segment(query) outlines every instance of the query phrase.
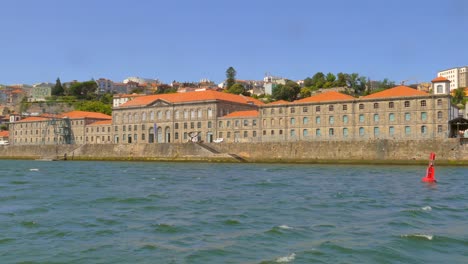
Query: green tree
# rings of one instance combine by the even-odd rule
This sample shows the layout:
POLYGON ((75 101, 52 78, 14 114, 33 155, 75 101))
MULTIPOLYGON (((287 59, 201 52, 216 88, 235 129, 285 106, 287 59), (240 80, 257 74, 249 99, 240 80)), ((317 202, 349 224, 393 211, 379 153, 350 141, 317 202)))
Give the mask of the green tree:
POLYGON ((308 87, 303 87, 302 89, 301 87, 300 93, 300 97, 303 98, 310 97, 311 95, 311 89, 308 87))
POLYGON ((335 82, 335 86, 338 87, 346 87, 347 85, 347 74, 341 72, 337 74, 337 80, 335 82))
POLYGON ((296 99, 301 89, 299 85, 295 82, 288 80, 285 85, 281 84, 277 85, 273 90, 272 94, 272 98, 276 100, 283 100, 292 101, 296 99))
POLYGON ((246 91, 245 90, 244 86, 238 83, 237 83, 233 85, 228 89, 227 90, 228 93, 237 94, 242 94, 246 91))
POLYGON ((51 93, 53 94, 51 95, 59 96, 63 96, 64 94, 64 89, 59 78, 57 78, 55 86, 53 87, 51 93))
POLYGON ((0 127, 0 131, 8 131, 9 129, 7 124, 1 124, 0 127))
POLYGON ((109 115, 111 115, 112 111, 112 109, 111 105, 103 103, 99 101, 82 101, 75 104, 75 109, 81 111, 98 112, 103 113, 109 115))
POLYGON ((235 84, 236 80, 236 71, 233 67, 229 67, 226 71, 226 88, 228 89, 232 87, 235 84))
POLYGON ((325 75, 321 72, 317 72, 312 78, 312 86, 316 88, 323 88, 325 83, 326 83, 325 75))
POLYGON ((325 85, 324 83, 324 88, 328 88, 333 87, 335 86, 336 76, 332 73, 328 73, 325 78, 326 80, 325 85))
POLYGON ((313 82, 311 78, 310 77, 306 77, 308 78, 304 79, 304 86, 307 87, 311 87, 313 86, 313 82))
POLYGON ((96 98, 97 94, 97 89, 98 87, 96 82, 91 80, 90 81, 82 82, 78 82, 74 83, 70 86, 69 91, 70 95, 75 96, 79 99, 81 99, 92 100, 96 98))
POLYGON ((454 105, 462 104, 463 100, 465 96, 465 93, 464 88, 461 87, 456 89, 455 88, 453 96, 451 100, 454 105))

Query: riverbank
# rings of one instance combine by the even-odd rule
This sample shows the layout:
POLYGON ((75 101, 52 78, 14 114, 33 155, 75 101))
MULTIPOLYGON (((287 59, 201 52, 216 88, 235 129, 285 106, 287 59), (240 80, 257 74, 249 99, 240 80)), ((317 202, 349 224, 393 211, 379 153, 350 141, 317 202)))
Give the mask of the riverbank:
POLYGON ((437 156, 436 161, 438 165, 468 165, 468 145, 461 145, 457 139, 446 139, 444 140, 413 140, 403 141, 381 140, 357 141, 323 141, 301 142, 253 143, 220 143, 200 144, 192 143, 172 144, 168 143, 162 144, 104 144, 70 145, 43 145, 17 146, 13 145, 0 147, 0 159, 86 160, 119 161, 126 161, 131 160, 140 161, 222 162, 288 163, 345 164, 427 164, 429 152, 435 152, 437 156))

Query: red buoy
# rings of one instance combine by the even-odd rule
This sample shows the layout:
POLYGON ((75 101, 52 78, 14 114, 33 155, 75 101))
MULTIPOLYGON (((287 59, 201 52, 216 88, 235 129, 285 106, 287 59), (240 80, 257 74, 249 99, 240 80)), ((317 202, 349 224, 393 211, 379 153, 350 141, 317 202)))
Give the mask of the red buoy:
POLYGON ((429 165, 426 172, 426 176, 422 178, 422 182, 432 183, 436 183, 435 174, 434 164, 435 158, 435 153, 431 152, 430 154, 429 165))

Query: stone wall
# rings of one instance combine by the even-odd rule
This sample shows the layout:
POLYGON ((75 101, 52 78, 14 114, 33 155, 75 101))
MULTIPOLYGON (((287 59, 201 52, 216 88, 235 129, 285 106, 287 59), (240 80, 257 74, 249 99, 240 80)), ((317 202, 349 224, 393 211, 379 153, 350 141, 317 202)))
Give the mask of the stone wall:
POLYGON ((437 164, 468 164, 468 144, 461 145, 459 139, 444 139, 442 140, 419 140, 405 141, 383 140, 355 141, 323 141, 301 142, 267 143, 234 143, 206 144, 184 143, 176 144, 172 143, 160 144, 100 144, 52 146, 48 145, 37 146, 0 146, 0 158, 43 159, 63 159, 65 154, 68 160, 151 160, 174 161, 189 161, 238 162, 243 159, 248 162, 280 162, 303 163, 361 163, 418 164, 427 163, 430 152, 435 152, 437 156, 437 164))

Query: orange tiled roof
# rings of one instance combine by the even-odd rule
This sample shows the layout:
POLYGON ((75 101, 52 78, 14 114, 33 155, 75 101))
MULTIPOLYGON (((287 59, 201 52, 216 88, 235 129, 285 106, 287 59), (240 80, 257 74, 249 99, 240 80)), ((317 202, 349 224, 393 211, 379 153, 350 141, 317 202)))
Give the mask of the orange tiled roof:
POLYGON ((104 120, 100 121, 97 121, 89 125, 93 126, 96 125, 96 126, 99 125, 108 125, 112 124, 112 120, 104 120))
POLYGON ((158 100, 161 100, 172 103, 192 102, 196 101, 217 100, 234 102, 238 103, 247 104, 251 102, 256 105, 260 105, 264 103, 254 98, 244 96, 210 90, 205 91, 191 92, 182 93, 166 94, 150 95, 146 96, 138 97, 131 101, 124 103, 119 107, 145 106, 150 104, 158 100))
POLYGON ((233 112, 227 115, 223 116, 224 117, 230 118, 235 117, 257 117, 259 113, 258 112, 257 110, 249 110, 245 111, 239 111, 233 112))
POLYGON ((379 92, 362 97, 365 99, 381 98, 394 97, 401 97, 416 96, 420 96, 429 95, 427 92, 419 91, 410 87, 404 86, 399 86, 379 92))
POLYGON ((108 115, 101 113, 95 112, 77 111, 72 111, 70 112, 64 113, 60 116, 63 117, 67 117, 71 119, 92 118, 95 119, 112 119, 112 117, 108 115))
POLYGON ((352 96, 341 93, 334 91, 329 91, 314 95, 313 95, 309 97, 302 99, 294 101, 293 103, 301 103, 311 102, 332 101, 352 100, 357 99, 352 96))
POLYGON ((432 80, 432 82, 439 82, 450 81, 446 78, 441 76, 439 77, 438 77, 432 80))
POLYGON ((275 101, 267 104, 268 105, 274 105, 285 104, 289 104, 290 102, 283 100, 277 100, 279 101, 275 101))
POLYGON ((9 131, 0 131, 0 138, 9 137, 9 131))
POLYGON ((30 122, 45 121, 50 119, 50 118, 39 116, 34 116, 32 117, 27 117, 18 121, 17 122, 17 123, 22 122, 30 122))

